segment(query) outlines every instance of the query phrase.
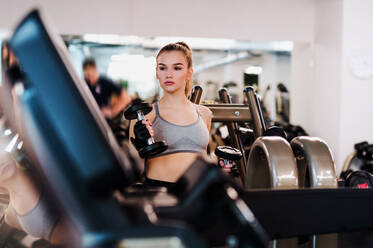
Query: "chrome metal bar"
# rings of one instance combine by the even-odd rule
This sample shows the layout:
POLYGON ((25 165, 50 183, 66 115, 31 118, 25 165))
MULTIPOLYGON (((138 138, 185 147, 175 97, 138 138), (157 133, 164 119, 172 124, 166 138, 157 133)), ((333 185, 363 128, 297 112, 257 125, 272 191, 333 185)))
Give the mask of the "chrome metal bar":
POLYGON ((191 91, 190 101, 196 104, 199 104, 200 102, 201 96, 203 91, 202 87, 197 85, 198 86, 194 86, 192 92, 191 91))
MULTIPOLYGON (((227 126, 230 137, 231 138, 232 146, 238 149, 242 152, 243 156, 240 160, 236 162, 237 164, 238 169, 240 177, 240 179, 243 185, 245 184, 246 172, 246 167, 245 169, 246 161, 245 151, 244 149, 241 141, 238 136, 238 129, 239 131, 238 124, 235 122, 229 121, 225 121, 227 126)), ((231 104, 231 100, 229 95, 227 91, 227 89, 223 88, 219 90, 219 96, 222 103, 231 104)))
POLYGON ((257 138, 263 136, 263 134, 266 128, 265 125, 263 117, 260 112, 257 98, 255 94, 254 89, 253 87, 248 87, 244 89, 244 94, 246 95, 252 119, 253 125, 254 134, 254 138, 257 138))
POLYGON ((227 104, 223 103, 221 104, 202 104, 202 105, 207 107, 211 110, 213 114, 212 121, 215 122, 249 122, 252 120, 251 115, 249 109, 247 105, 239 104, 227 104))

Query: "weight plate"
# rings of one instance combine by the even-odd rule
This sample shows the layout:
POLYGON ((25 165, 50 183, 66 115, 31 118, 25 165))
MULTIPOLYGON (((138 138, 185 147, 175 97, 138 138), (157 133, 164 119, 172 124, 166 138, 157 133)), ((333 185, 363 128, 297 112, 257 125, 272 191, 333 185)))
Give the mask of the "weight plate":
POLYGON ((134 105, 132 105, 129 107, 124 111, 124 115, 127 120, 130 120, 137 119, 137 111, 143 111, 141 112, 145 115, 152 111, 152 106, 148 103, 144 102, 141 102, 134 105))
POLYGON ((164 151, 168 148, 168 145, 163 141, 159 141, 147 146, 139 151, 140 157, 143 158, 148 158, 152 156, 156 155, 163 152, 164 151))

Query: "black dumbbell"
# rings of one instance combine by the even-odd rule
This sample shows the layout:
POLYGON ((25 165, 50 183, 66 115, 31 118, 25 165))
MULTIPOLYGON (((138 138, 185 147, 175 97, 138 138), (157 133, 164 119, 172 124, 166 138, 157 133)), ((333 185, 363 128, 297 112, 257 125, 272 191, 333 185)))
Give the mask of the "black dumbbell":
MULTIPOLYGON (((145 119, 145 115, 152 111, 152 106, 148 103, 143 102, 139 102, 131 106, 125 110, 124 115, 126 119, 131 120, 137 119, 137 123, 136 124, 140 122, 140 123, 145 119)), ((152 136, 147 141, 147 146, 139 150, 139 155, 143 158, 147 158, 153 156, 162 152, 166 150, 168 147, 165 141, 161 141, 155 142, 152 136)))
MULTIPOLYGON (((237 161, 241 159, 242 158, 242 154, 241 151, 235 148, 228 146, 217 146, 215 150, 215 154, 218 158, 223 159, 224 164, 230 164, 234 161, 237 161)), ((238 170, 236 166, 233 166, 230 173, 233 176, 238 176, 238 170)))
POLYGON ((366 155, 366 150, 369 146, 368 142, 364 141, 363 142, 357 143, 354 145, 354 147, 356 151, 356 156, 360 159, 364 159, 364 158, 366 155))
POLYGON ((271 127, 265 130, 263 134, 263 136, 275 136, 284 137, 282 138, 287 139, 287 135, 283 128, 276 126, 271 126, 271 127))
POLYGON ((373 144, 370 145, 369 144, 365 151, 365 155, 364 157, 366 161, 373 161, 373 144))

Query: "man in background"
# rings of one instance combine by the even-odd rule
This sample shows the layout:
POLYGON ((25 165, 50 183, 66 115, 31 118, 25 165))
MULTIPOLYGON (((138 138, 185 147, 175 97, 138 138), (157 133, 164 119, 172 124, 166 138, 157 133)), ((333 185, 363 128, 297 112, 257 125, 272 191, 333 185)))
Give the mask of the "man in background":
POLYGON ((85 79, 104 116, 108 121, 115 117, 131 102, 131 98, 126 91, 109 79, 100 75, 98 72, 95 60, 91 58, 86 58, 83 63, 83 68, 85 79))

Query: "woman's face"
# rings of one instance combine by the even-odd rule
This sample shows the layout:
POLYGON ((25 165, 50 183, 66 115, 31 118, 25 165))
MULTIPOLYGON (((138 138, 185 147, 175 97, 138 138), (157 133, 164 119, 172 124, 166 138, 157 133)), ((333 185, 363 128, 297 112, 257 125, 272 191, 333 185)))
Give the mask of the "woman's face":
POLYGON ((15 175, 17 169, 16 166, 15 162, 9 153, 3 150, 1 150, 0 153, 0 184, 4 182, 8 179, 9 179, 14 175, 15 175))
POLYGON ((170 51, 168 52, 163 52, 158 56, 157 61, 156 75, 161 87, 165 92, 172 93, 178 91, 185 92, 186 82, 187 80, 191 80, 193 72, 192 68, 188 68, 187 60, 186 60, 185 56, 182 52, 178 51, 170 51))

